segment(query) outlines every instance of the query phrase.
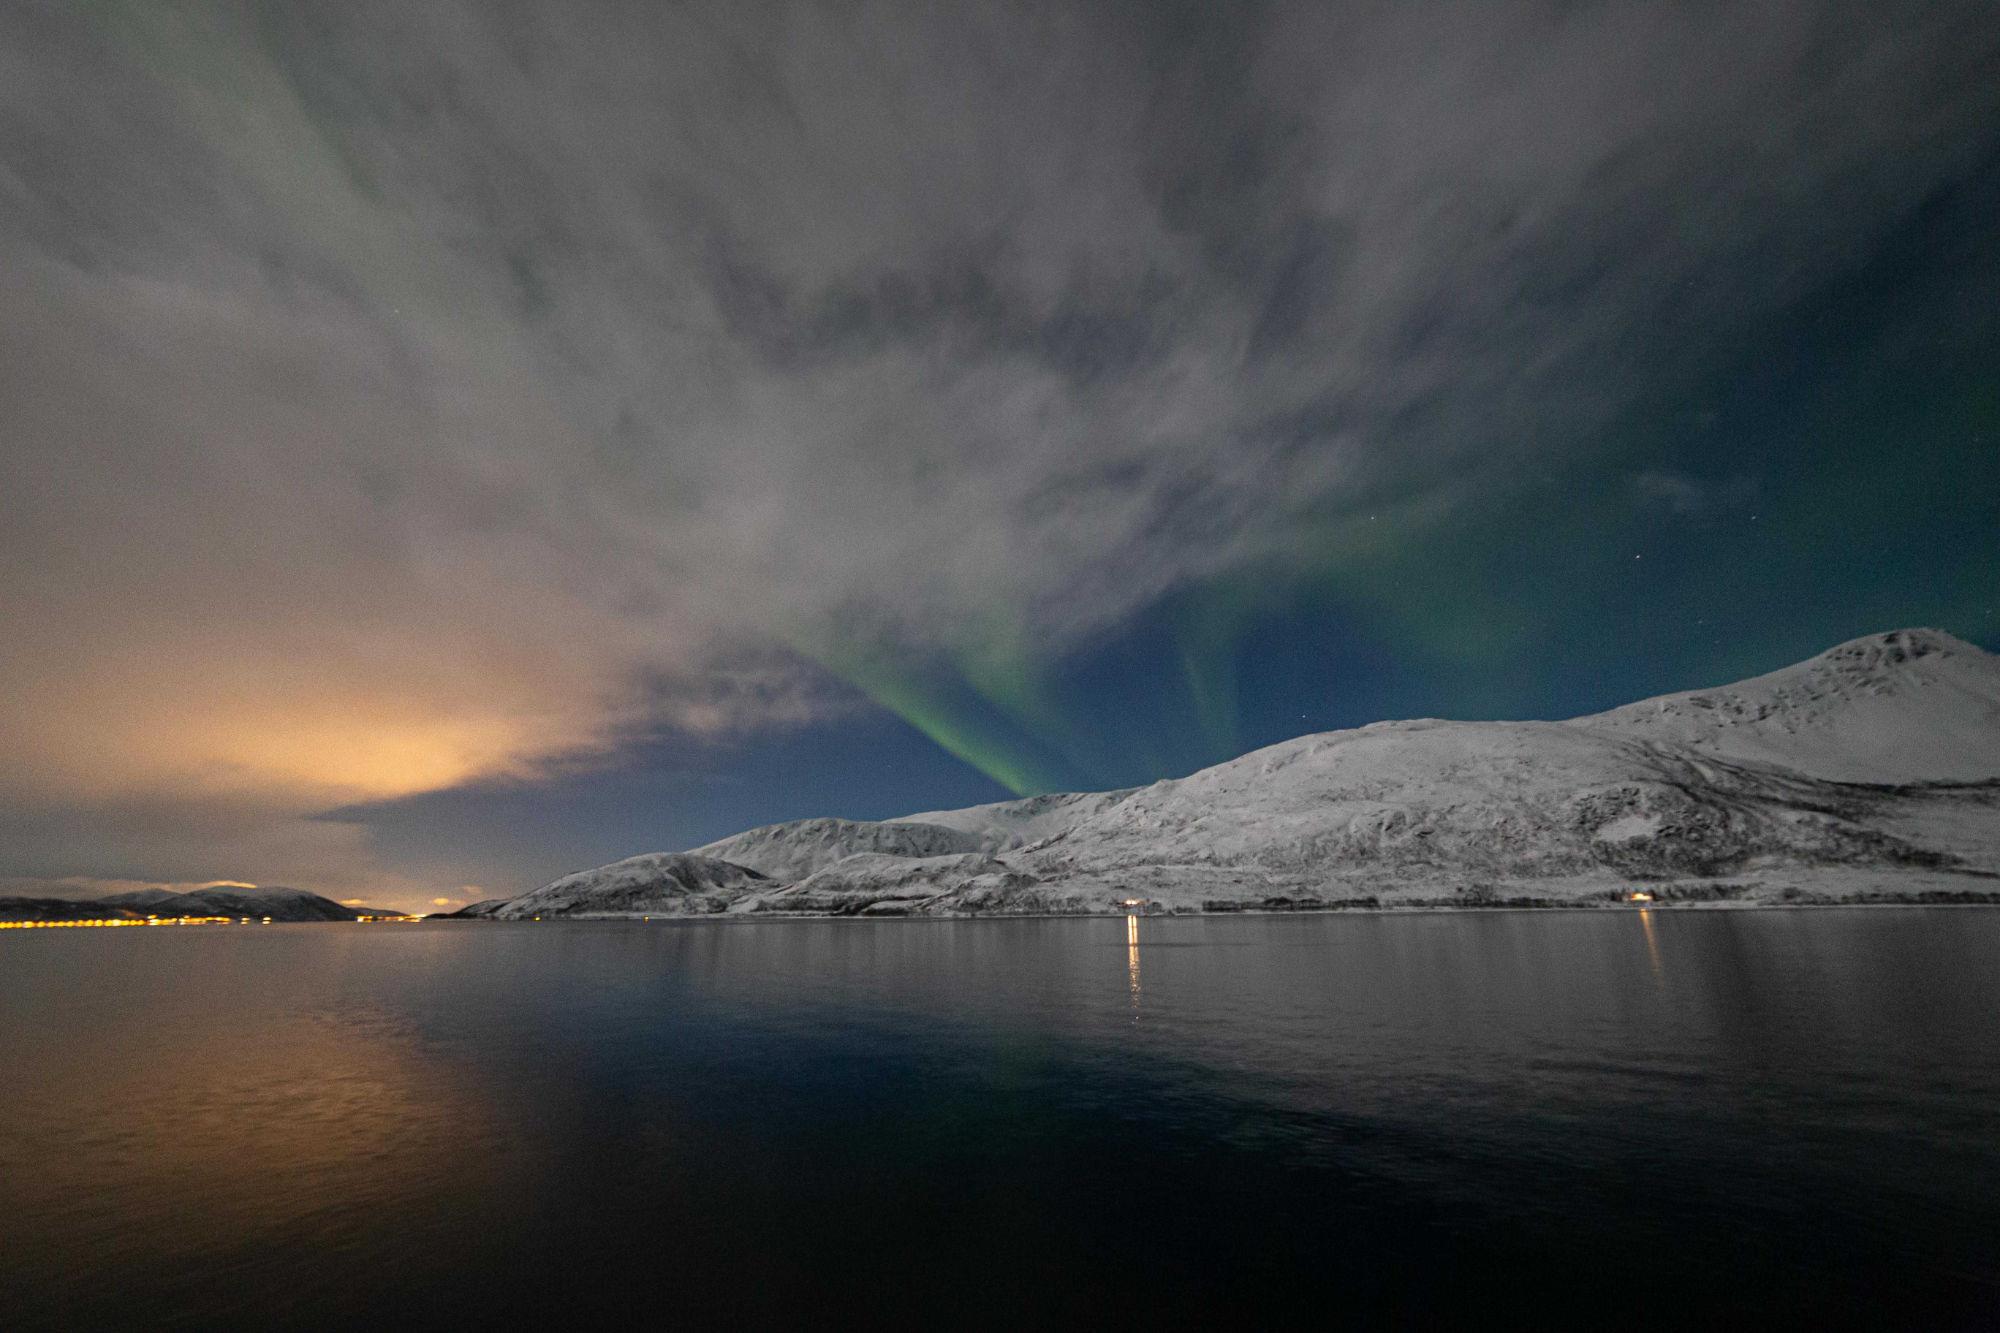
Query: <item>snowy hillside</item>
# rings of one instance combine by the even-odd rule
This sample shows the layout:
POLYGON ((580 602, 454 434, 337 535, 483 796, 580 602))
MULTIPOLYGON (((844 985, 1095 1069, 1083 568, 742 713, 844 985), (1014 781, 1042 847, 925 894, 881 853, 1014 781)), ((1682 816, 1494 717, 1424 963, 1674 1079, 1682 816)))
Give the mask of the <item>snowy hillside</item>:
POLYGON ((1638 890, 1660 898, 1787 900, 2000 898, 2000 658, 1937 631, 1909 630, 1853 641, 1796 666, 1736 685, 1655 699, 1567 723, 1394 722, 1294 739, 1179 779, 1121 792, 1048 795, 879 823, 820 819, 768 826, 681 855, 644 856, 566 878, 491 912, 499 916, 665 913, 871 914, 1271 909, 1370 903, 1439 905, 1622 901, 1638 890))
POLYGON ((630 858, 605 866, 563 877, 531 893, 491 908, 479 914, 505 920, 529 919, 546 915, 610 914, 615 915, 668 914, 700 914, 720 911, 745 894, 773 887, 772 881, 754 871, 728 862, 686 853, 653 853, 630 858))
POLYGON ((978 836, 985 850, 1002 851, 1027 846, 1068 831, 1080 821, 1118 804, 1140 789, 1132 788, 1107 792, 1055 793, 949 811, 928 812, 903 817, 902 822, 920 822, 961 830, 978 836))
POLYGON ((1678 743, 1725 757, 1779 764, 1813 776, 1862 783, 1963 782, 2000 779, 2000 658, 1941 631, 1917 629, 1853 640, 1797 665, 1728 686, 1664 696, 1573 721, 1570 725, 1652 741, 1678 743))

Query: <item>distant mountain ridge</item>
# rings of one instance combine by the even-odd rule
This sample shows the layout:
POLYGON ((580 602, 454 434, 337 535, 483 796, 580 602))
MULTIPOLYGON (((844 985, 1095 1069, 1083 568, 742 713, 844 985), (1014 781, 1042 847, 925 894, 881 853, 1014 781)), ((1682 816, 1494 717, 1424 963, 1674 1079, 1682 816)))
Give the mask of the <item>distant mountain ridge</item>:
POLYGON ((1672 694, 1565 722, 1392 721, 1286 741, 1182 778, 1116 792, 1055 794, 881 822, 817 819, 766 826, 686 852, 580 872, 508 904, 482 905, 471 914, 565 916, 649 914, 944 915, 1128 910, 1225 911, 1354 905, 1582 904, 1630 898, 1767 901, 2000 900, 2000 658, 1939 630, 1909 629, 1857 639, 1790 667, 1731 685, 1672 694))
POLYGON ((400 915, 382 909, 348 906, 306 891, 282 887, 236 888, 213 887, 182 892, 160 889, 137 890, 90 899, 61 899, 42 897, 0 897, 0 920, 37 921, 144 919, 148 917, 227 917, 260 919, 267 917, 276 922, 352 921, 364 917, 400 915))

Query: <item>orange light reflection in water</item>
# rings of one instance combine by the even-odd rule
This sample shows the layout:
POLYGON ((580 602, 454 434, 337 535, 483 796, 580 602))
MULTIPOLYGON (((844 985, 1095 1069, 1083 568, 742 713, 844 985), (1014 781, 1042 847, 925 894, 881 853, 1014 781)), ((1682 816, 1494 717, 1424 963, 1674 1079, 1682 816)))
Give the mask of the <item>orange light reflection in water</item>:
POLYGON ((1655 926, 1649 909, 1642 907, 1638 913, 1641 923, 1652 970, 1657 979, 1663 975, 1661 956, 1655 931, 1655 926))
POLYGON ((1137 914, 1127 915, 1128 975, 1130 992, 1135 1008, 1140 994, 1140 974, 1139 929, 1137 914))
POLYGON ((62 1152, 0 1152, 0 1201, 10 1215, 39 1218, 35 1235, 19 1237, 9 1266, 60 1275, 94 1264, 96 1254, 115 1250, 131 1261, 177 1270, 205 1262, 209 1237, 259 1237, 286 1251, 271 1262, 292 1263, 291 1246, 321 1256, 310 1263, 335 1267, 340 1250, 381 1218, 411 1211, 426 1199, 489 1175, 499 1139, 484 1095, 447 1062, 430 1058, 395 1025, 362 1015, 280 1017, 274 1012, 251 1016, 234 1032, 209 1031, 200 1041, 177 1040, 169 1024, 154 1034, 113 1034, 94 1059, 30 1086, 61 1093, 30 1093, 18 1120, 49 1125, 64 1145, 62 1152))

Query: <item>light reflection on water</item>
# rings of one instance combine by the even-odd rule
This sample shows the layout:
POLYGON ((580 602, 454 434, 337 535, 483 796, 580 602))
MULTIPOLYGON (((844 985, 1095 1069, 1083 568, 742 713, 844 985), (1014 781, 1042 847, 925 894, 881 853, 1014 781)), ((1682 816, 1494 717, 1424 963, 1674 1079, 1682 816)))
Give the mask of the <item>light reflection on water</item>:
POLYGON ((1662 968, 1661 957, 1651 909, 1642 907, 1637 913, 1645 937, 1648 959, 1655 977, 1662 977, 1662 968))
POLYGON ((0 1273, 11 1326, 121 1320, 188 1324, 658 1315, 663 1283, 684 1320, 785 1318, 862 1305, 878 1316, 1184 1322, 1211 1308, 1483 1322, 1500 1292, 1519 1315, 1557 1322, 1674 1322, 1700 1313, 1975 1323, 1994 1314, 2000 1231, 1999 911, 1960 909, 1689 913, 1652 911, 948 922, 650 923, 276 927, 260 932, 19 932, 0 951, 0 1273))
POLYGON ((1141 988, 1140 981, 1139 924, 1138 915, 1127 915, 1127 941, 1129 986, 1135 1015, 1138 1010, 1138 1002, 1141 988))

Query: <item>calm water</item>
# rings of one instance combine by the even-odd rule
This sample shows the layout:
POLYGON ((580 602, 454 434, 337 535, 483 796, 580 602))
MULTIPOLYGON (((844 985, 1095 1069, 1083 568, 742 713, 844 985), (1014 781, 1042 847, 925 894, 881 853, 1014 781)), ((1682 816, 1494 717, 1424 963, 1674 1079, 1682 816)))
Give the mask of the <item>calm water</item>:
POLYGON ((2000 910, 1866 909, 1779 912, 1561 913, 1140 920, 1056 921, 320 926, 13 933, 0 944, 0 1280, 6 1325, 443 1323, 522 1315, 657 1324, 828 1320, 845 1309, 885 1322, 1207 1324, 1217 1311, 1357 1322, 1667 1324, 1722 1312, 1799 1324, 1995 1325, 2000 1316, 2000 910))

